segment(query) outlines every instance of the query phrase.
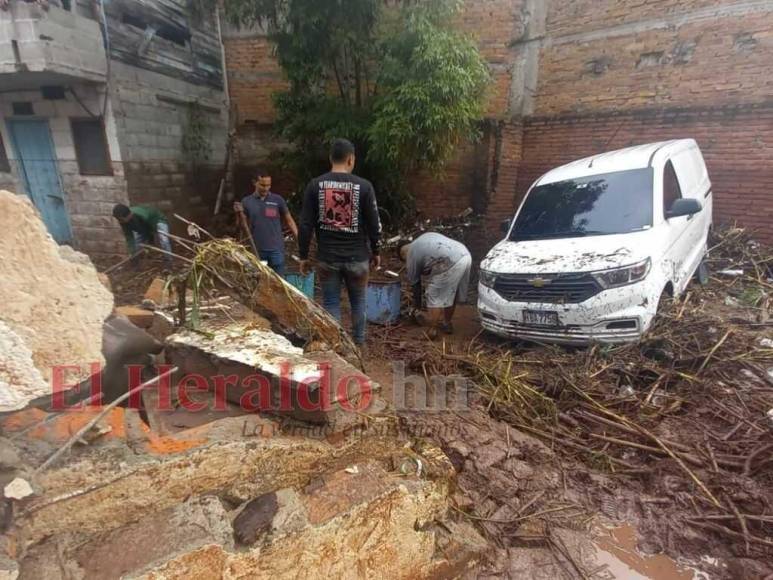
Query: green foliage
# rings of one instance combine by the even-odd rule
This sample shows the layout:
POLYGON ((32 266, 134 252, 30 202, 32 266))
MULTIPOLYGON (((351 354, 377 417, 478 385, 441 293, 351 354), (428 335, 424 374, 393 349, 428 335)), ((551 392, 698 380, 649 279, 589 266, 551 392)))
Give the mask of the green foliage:
POLYGON ((397 220, 413 210, 406 178, 413 170, 427 168, 439 173, 452 156, 458 143, 478 137, 478 121, 482 117, 484 93, 489 80, 488 70, 473 41, 453 29, 451 21, 461 5, 459 0, 406 0, 388 8, 383 0, 225 0, 226 15, 236 24, 263 27, 276 46, 278 60, 290 83, 290 90, 275 95, 278 133, 295 146, 291 152, 282 154, 282 162, 303 182, 326 169, 328 144, 337 137, 346 137, 355 143, 358 153, 357 173, 374 181, 381 203, 397 220))
POLYGON ((391 36, 384 46, 379 82, 380 91, 374 103, 372 122, 368 130, 371 158, 383 164, 391 164, 405 171, 424 166, 438 171, 451 158, 460 140, 477 137, 477 122, 483 115, 483 92, 489 78, 488 71, 474 43, 448 27, 443 12, 438 13, 436 3, 408 11, 404 25, 391 36))

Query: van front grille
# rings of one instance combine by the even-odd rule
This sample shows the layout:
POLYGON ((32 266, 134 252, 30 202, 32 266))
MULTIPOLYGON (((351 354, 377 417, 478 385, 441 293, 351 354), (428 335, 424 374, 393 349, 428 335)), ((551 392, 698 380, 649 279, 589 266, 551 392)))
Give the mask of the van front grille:
POLYGON ((574 273, 570 274, 546 275, 511 274, 497 274, 494 290, 505 299, 512 302, 526 302, 560 304, 568 304, 581 303, 598 294, 603 290, 593 276, 587 273, 574 273))

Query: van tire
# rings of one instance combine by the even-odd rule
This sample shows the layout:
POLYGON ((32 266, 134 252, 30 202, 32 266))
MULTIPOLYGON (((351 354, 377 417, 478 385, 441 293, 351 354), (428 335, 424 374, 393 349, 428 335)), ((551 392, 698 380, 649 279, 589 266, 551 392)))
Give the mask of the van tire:
POLYGON ((710 272, 707 261, 705 257, 701 262, 695 273, 695 277, 698 282, 701 286, 705 286, 709 283, 710 279, 710 272))
POLYGON ((673 291, 673 287, 670 282, 664 287, 664 288, 658 300, 655 317, 653 321, 656 321, 663 311, 666 308, 673 302, 674 298, 673 291))

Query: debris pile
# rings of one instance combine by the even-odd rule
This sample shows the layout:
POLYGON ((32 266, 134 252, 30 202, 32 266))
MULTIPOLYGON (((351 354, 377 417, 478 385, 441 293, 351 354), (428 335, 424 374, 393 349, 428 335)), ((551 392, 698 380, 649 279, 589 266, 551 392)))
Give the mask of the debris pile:
POLYGON ((102 324, 113 310, 113 297, 100 281, 94 267, 87 257, 67 247, 59 247, 50 236, 38 214, 26 196, 0 191, 0 261, 2 268, 0 279, 0 292, 3 302, 0 312, 0 412, 22 408, 28 401, 50 392, 54 368, 72 367, 61 377, 64 384, 74 384, 92 374, 89 364, 103 365, 102 346, 102 324))
POLYGON ((322 308, 286 282, 243 246, 232 240, 225 239, 196 244, 192 249, 195 253, 186 277, 186 286, 193 291, 192 324, 196 326, 201 296, 217 287, 271 322, 275 331, 289 337, 295 337, 307 346, 313 343, 320 343, 344 356, 354 356, 357 350, 351 339, 337 322, 322 308))
MULTIPOLYGON (((114 303, 89 261, 73 253, 64 260, 27 202, 11 199, 32 217, 23 232, 6 222, 3 250, 13 271, 0 282, 0 289, 11 291, 11 309, 4 310, 1 322, 19 331, 12 335, 0 326, 2 343, 21 336, 37 349, 26 357, 39 366, 64 363, 103 362, 102 389, 92 393, 87 379, 65 396, 64 405, 81 404, 64 412, 46 400, 0 417, 0 529, 0 576, 40 578, 191 577, 264 576, 317 578, 321 569, 336 577, 381 576, 416 578, 460 575, 481 558, 486 543, 471 525, 447 518, 455 474, 447 457, 435 445, 399 435, 394 419, 378 396, 378 386, 343 357, 359 355, 347 334, 328 314, 265 267, 248 250, 227 239, 200 243, 177 239, 190 255, 177 257, 189 266, 168 285, 153 279, 142 303, 109 318, 114 303), (60 287, 49 283, 52 270, 63 276, 60 287), (91 340, 84 346, 72 339, 85 335, 91 340), (157 340, 132 324, 130 318, 146 328, 157 340), (44 317, 34 327, 36 306, 44 317)), ((51 389, 40 376, 44 393, 51 389)), ((2 217, 15 220, 10 209, 2 217)))
MULTIPOLYGON (((660 315, 653 330, 638 344, 580 350, 495 343, 484 338, 454 352, 442 345, 422 355, 408 355, 412 367, 434 376, 464 373, 474 376, 486 409, 495 417, 545 442, 564 456, 578 459, 594 470, 625 478, 642 491, 638 513, 649 512, 656 504, 663 517, 646 519, 664 543, 658 549, 672 549, 678 538, 692 537, 692 550, 712 550, 708 543, 695 542, 695 529, 705 532, 704 537, 718 536, 735 556, 765 558, 773 554, 773 448, 770 412, 773 407, 773 345, 767 320, 771 284, 768 280, 772 251, 750 243, 742 232, 731 230, 721 233, 712 260, 716 267, 742 269, 747 273, 734 279, 718 274, 707 288, 692 287, 683 300, 670 304, 660 315), (724 309, 720 297, 730 292, 756 296, 742 308, 724 309)), ((620 513, 625 512, 625 501, 620 501, 620 513)))

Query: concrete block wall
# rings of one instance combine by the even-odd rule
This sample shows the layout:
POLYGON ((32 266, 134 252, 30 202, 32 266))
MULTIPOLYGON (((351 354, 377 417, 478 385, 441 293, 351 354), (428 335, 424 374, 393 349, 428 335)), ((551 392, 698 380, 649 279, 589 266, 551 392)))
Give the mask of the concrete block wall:
POLYGON ((194 84, 113 60, 111 72, 111 101, 114 111, 116 130, 124 164, 129 200, 134 204, 153 205, 168 214, 170 223, 179 232, 183 226, 171 218, 171 213, 179 213, 189 218, 206 223, 211 217, 219 182, 223 172, 228 128, 227 105, 224 91, 210 87, 194 84), (182 141, 188 119, 189 102, 200 102, 206 126, 205 135, 210 147, 210 158, 194 168, 184 156, 182 141))
POLYGON ((11 167, 11 173, 0 173, 0 187, 25 195, 25 189, 19 174, 18 162, 5 121, 13 116, 11 103, 15 101, 32 101, 36 118, 44 118, 48 120, 64 194, 65 206, 68 212, 73 235, 73 246, 98 260, 125 253, 123 238, 119 229, 112 219, 112 208, 115 203, 125 203, 127 199, 123 167, 114 127, 109 121, 110 112, 108 107, 106 133, 113 174, 108 176, 80 176, 70 122, 71 118, 83 118, 100 111, 104 102, 103 90, 92 85, 73 85, 73 89, 88 111, 68 93, 65 100, 49 101, 42 98, 39 90, 20 91, 0 94, 0 127, 11 167))
POLYGON ((81 16, 76 12, 71 12, 52 4, 45 10, 40 4, 13 0, 7 10, 0 10, 0 74, 21 71, 56 73, 97 82, 105 82, 107 63, 99 24, 95 20, 81 16), (19 63, 12 45, 12 41, 16 41, 19 63))

